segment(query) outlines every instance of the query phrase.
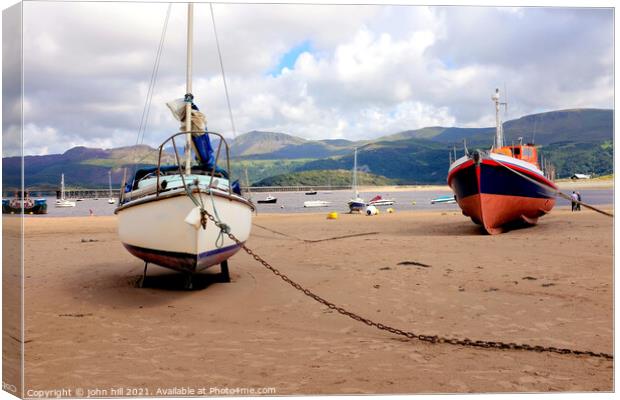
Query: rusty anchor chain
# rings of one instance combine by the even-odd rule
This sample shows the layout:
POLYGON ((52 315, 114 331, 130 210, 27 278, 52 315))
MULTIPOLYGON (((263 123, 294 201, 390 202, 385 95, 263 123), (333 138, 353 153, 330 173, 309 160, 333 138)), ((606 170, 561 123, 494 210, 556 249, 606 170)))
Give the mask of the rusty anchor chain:
POLYGON ((217 221, 210 213, 203 208, 200 212, 214 223, 224 233, 256 261, 291 286, 326 307, 354 320, 393 334, 434 344, 446 344, 458 346, 480 348, 508 350, 516 350, 534 352, 544 352, 601 358, 613 361, 613 355, 608 353, 578 350, 548 346, 532 345, 509 342, 452 338, 435 335, 425 335, 403 330, 368 319, 335 304, 325 299, 291 279, 276 268, 271 265, 259 255, 255 253, 231 233, 227 225, 217 221))

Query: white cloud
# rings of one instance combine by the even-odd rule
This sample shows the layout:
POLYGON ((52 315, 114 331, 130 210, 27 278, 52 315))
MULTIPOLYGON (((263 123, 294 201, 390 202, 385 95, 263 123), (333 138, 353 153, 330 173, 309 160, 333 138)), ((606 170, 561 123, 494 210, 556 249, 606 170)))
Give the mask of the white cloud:
MULTIPOLYGON (((507 86, 510 98, 510 118, 537 111, 578 107, 613 107, 613 11, 609 9, 520 8, 395 6, 338 6, 235 4, 214 4, 214 8, 238 134, 255 129, 280 131, 309 138, 337 138, 362 139, 432 125, 477 126, 494 123, 490 95, 495 87, 507 86), (276 77, 269 74, 286 52, 303 42, 311 42, 311 50, 301 54, 293 65, 276 77)), ((134 144, 167 5, 163 3, 81 3, 33 2, 25 4, 25 65, 26 153, 61 152, 74 145, 108 147, 134 144), (53 138, 53 145, 38 142, 45 137, 53 138)), ((185 5, 173 4, 144 142, 154 146, 179 127, 165 106, 165 102, 182 96, 185 91, 185 5)), ((207 3, 195 5, 195 40, 194 93, 201 109, 206 113, 210 129, 232 134, 207 3)))

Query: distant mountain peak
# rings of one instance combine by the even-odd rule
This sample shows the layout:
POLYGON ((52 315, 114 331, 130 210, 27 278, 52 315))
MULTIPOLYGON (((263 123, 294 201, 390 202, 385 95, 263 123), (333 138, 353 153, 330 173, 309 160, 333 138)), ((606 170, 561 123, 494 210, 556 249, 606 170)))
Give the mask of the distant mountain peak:
POLYGON ((306 139, 283 133, 262 131, 254 130, 239 136, 235 139, 231 141, 231 150, 236 156, 240 156, 252 154, 263 154, 273 152, 290 145, 298 145, 306 142, 306 139))

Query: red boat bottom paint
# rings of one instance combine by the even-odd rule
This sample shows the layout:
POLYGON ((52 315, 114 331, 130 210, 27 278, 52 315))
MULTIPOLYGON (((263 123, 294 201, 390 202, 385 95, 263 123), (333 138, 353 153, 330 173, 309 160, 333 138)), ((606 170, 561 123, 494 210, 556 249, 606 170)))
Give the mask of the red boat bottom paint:
POLYGON ((476 223, 482 225, 489 234, 497 234, 505 231, 505 226, 511 222, 519 220, 529 225, 535 225, 539 217, 544 215, 550 211, 555 205, 555 198, 537 198, 492 194, 478 194, 457 200, 462 210, 464 215, 468 216, 476 223))

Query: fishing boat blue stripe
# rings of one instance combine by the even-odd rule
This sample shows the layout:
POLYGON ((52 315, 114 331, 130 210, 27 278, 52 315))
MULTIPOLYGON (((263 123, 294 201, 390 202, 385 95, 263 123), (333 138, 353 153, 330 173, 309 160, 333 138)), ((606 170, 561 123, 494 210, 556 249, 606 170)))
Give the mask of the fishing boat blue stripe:
POLYGON ((482 193, 537 198, 553 198, 555 195, 551 188, 547 190, 540 186, 506 169, 506 167, 481 164, 480 191, 482 193))
POLYGON ((475 164, 471 164, 471 165, 463 168, 455 172, 451 180, 451 186, 456 195, 458 199, 466 198, 472 195, 478 194, 478 188, 476 172, 476 168, 475 164))

